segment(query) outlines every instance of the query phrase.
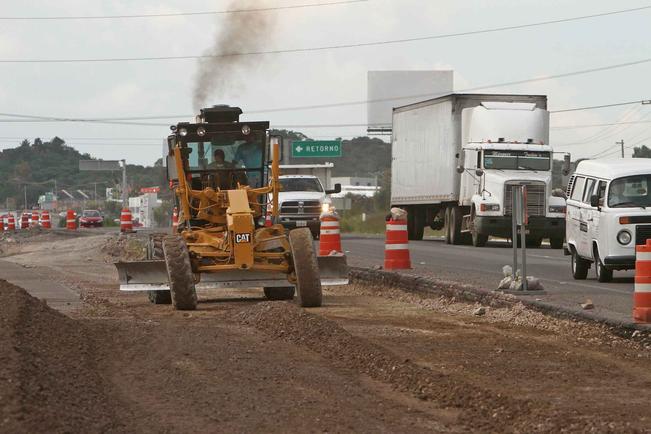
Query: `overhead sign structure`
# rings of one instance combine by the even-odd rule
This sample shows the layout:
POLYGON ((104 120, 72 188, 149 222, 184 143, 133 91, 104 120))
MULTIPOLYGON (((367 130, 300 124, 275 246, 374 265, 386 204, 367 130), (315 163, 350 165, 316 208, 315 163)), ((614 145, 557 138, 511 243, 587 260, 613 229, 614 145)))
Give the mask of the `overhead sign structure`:
POLYGON ((117 171, 121 170, 120 164, 120 160, 79 160, 79 171, 117 171))
POLYGON ((330 141, 297 141, 292 143, 292 158, 314 158, 337 157, 342 157, 342 145, 341 141, 335 140, 330 141))

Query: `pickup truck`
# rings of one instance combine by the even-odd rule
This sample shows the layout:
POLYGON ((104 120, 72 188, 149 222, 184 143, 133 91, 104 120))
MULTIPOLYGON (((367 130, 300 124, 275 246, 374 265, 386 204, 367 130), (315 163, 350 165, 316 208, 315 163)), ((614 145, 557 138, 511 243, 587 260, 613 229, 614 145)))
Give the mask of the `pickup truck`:
POLYGON ((308 227, 311 231, 314 238, 318 240, 320 233, 320 217, 321 213, 329 211, 331 207, 331 200, 327 195, 339 193, 341 190, 341 184, 336 184, 334 190, 325 190, 318 176, 312 175, 282 175, 280 178, 282 188, 279 194, 280 218, 280 223, 287 229, 292 229, 302 227, 308 227))

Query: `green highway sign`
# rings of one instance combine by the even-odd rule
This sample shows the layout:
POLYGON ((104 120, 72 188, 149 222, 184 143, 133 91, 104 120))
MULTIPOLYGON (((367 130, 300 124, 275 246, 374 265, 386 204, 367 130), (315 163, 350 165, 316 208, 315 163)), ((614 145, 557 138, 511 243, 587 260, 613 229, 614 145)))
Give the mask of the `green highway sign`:
POLYGON ((307 157, 342 157, 342 146, 341 141, 335 140, 331 141, 297 141, 292 143, 292 157, 296 158, 307 157))

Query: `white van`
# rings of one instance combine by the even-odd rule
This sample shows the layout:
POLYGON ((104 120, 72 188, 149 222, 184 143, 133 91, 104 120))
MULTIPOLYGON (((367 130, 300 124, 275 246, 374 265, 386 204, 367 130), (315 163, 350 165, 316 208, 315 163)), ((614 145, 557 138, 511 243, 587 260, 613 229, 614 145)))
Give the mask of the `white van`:
POLYGON ((597 280, 605 283, 612 279, 613 270, 635 269, 635 245, 645 244, 647 239, 651 237, 651 207, 651 187, 651 159, 640 159, 586 160, 579 163, 575 172, 569 180, 567 192, 566 238, 571 261, 573 278, 578 279, 585 279, 590 267, 594 262, 597 280))

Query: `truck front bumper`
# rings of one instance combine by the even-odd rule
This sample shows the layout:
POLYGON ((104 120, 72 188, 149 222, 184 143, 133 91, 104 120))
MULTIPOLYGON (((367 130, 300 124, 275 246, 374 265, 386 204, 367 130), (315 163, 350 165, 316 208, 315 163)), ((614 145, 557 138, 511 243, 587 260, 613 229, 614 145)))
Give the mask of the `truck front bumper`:
MULTIPOLYGON (((565 219, 561 218, 551 218, 534 216, 529 218, 529 223, 526 227, 529 236, 545 238, 565 238, 565 219)), ((498 237, 511 238, 512 234, 512 220, 511 216, 475 216, 475 227, 479 233, 498 237)))
POLYGON ((280 218, 280 222, 286 229, 290 230, 302 227, 308 227, 316 239, 320 233, 320 222, 319 217, 309 216, 302 217, 294 215, 290 218, 284 217, 281 214, 280 218))

